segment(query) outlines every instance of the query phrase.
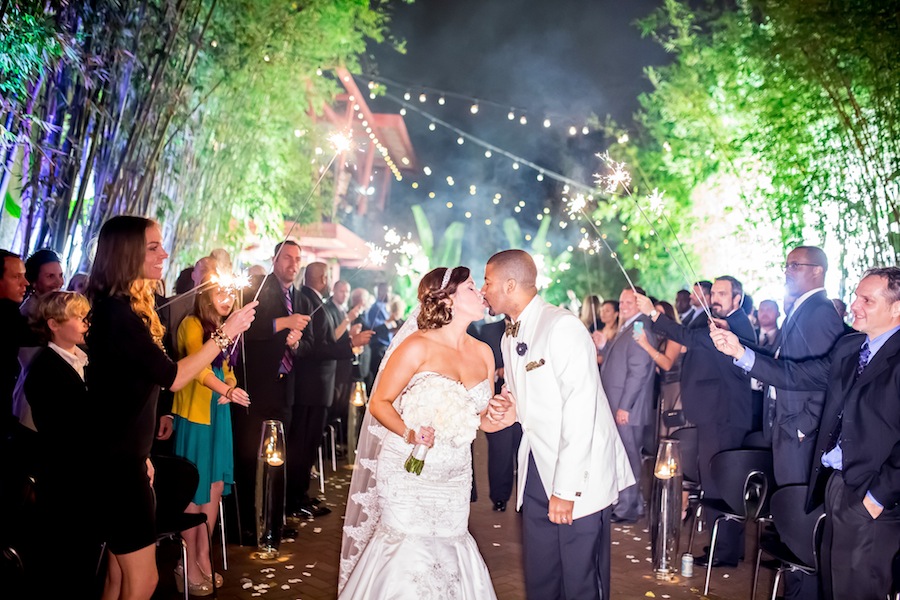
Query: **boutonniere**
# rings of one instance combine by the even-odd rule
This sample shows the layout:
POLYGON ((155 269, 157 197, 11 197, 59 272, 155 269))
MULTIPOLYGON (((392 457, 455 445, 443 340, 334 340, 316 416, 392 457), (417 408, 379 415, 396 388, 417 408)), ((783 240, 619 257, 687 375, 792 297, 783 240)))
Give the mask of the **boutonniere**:
POLYGON ((523 356, 527 353, 528 348, 527 344, 523 342, 519 342, 516 347, 516 351, 519 356, 523 356))
POLYGON ((539 359, 541 360, 528 362, 526 366, 526 371, 531 371, 540 367, 544 365, 545 364, 545 360, 543 359, 539 359))

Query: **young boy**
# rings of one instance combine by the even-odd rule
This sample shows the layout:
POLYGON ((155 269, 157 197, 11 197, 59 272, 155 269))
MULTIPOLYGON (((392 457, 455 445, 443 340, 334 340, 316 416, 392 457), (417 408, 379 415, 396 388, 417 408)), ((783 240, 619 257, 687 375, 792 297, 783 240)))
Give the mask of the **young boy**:
POLYGON ((103 459, 93 450, 104 434, 93 429, 95 416, 87 402, 87 392, 84 380, 84 369, 89 359, 81 347, 88 328, 87 317, 90 307, 86 298, 74 292, 56 291, 41 297, 35 308, 33 326, 47 344, 39 350, 30 364, 25 378, 24 387, 38 433, 35 451, 38 463, 35 481, 38 530, 51 537, 66 536, 69 550, 61 561, 37 561, 35 568, 42 569, 45 563, 55 581, 65 581, 67 589, 87 591, 92 596, 96 589, 95 575, 100 554, 100 542, 92 513, 96 509, 80 501, 84 487, 92 484, 84 479, 82 466, 85 462, 103 459), (59 518, 65 518, 65 527, 60 527, 59 518))

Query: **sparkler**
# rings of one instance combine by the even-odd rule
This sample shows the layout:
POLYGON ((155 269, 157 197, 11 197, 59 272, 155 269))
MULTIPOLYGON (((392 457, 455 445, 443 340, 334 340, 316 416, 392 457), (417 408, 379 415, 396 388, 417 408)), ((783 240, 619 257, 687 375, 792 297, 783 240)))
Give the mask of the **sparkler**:
POLYGON ((595 180, 607 193, 619 195, 617 190, 620 186, 634 203, 640 214, 651 228, 651 233, 657 237, 668 255, 679 270, 711 322, 714 323, 710 308, 704 296, 697 292, 692 282, 697 280, 696 273, 694 273, 683 247, 668 219, 664 215, 664 207, 663 194, 656 187, 649 198, 652 210, 660 217, 664 218, 687 264, 694 276, 693 281, 671 251, 642 207, 630 190, 631 176, 624 163, 613 160, 607 151, 596 155, 610 169, 608 174, 595 174, 595 180))

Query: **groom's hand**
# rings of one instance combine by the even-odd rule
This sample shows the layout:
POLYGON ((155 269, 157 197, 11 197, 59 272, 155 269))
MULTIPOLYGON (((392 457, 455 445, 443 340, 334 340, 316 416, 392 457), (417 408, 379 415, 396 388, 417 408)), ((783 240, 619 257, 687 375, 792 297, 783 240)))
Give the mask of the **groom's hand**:
POLYGON ((567 525, 571 525, 573 521, 573 513, 574 501, 565 500, 553 495, 549 498, 548 517, 550 521, 556 524, 567 525))

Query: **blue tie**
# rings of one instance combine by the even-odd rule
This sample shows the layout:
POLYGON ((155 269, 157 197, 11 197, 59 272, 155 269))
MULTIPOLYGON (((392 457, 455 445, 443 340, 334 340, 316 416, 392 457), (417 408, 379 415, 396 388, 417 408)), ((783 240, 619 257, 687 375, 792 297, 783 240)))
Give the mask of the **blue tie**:
MULTIPOLYGON (((871 354, 867 340, 862 346, 859 355, 858 364, 855 371, 854 382, 858 379, 868 364, 871 354)), ((843 409, 838 417, 838 421, 833 431, 830 443, 827 447, 825 453, 831 452, 840 442, 840 438, 842 429, 842 425, 843 409)))

